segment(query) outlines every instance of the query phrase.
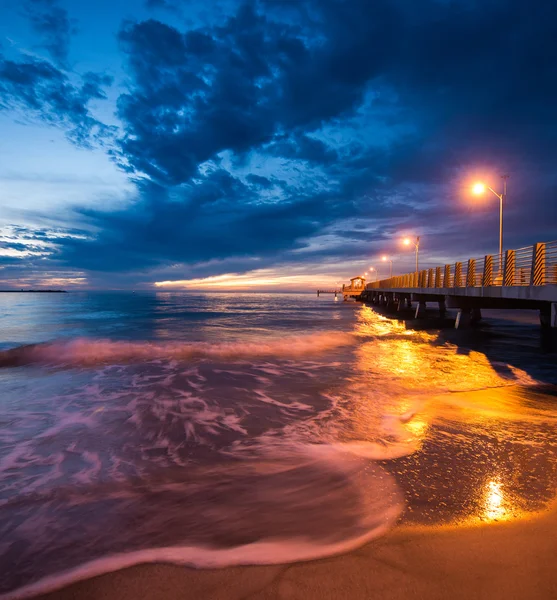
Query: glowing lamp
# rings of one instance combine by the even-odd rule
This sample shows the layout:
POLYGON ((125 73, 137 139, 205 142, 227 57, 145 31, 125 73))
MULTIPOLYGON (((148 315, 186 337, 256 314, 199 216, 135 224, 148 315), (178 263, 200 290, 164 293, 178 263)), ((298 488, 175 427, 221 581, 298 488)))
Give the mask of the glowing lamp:
POLYGON ((484 183, 479 182, 474 184, 472 188, 472 192, 476 195, 480 195, 486 192, 486 187, 484 183))

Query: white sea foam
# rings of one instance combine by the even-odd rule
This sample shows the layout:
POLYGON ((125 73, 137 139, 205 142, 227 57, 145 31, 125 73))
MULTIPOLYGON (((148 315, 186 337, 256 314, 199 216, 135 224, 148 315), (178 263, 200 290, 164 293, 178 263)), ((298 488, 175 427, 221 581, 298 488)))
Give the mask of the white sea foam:
POLYGON ((29 553, 26 560, 16 565, 18 581, 36 577, 37 567, 43 575, 39 580, 15 589, 8 587, 1 599, 20 599, 55 590, 73 582, 143 563, 165 562, 199 568, 218 568, 236 565, 256 565, 288 563, 316 559, 352 550, 382 534, 393 526, 402 509, 401 497, 393 477, 380 467, 327 445, 311 446, 278 447, 271 458, 189 471, 187 482, 177 479, 158 481, 154 497, 144 497, 144 487, 124 484, 122 488, 97 489, 97 498, 92 498, 91 490, 78 497, 70 491, 65 504, 58 507, 58 519, 53 519, 47 504, 13 502, 11 506, 17 522, 27 510, 26 527, 8 527, 9 536, 29 553), (75 521, 82 506, 86 514, 109 500, 112 515, 110 531, 99 530, 96 524, 75 521), (58 543, 68 544, 61 535, 62 531, 70 534, 78 545, 77 556, 63 560, 56 548, 58 543), (175 543, 149 549, 151 533, 175 543), (130 529, 125 518, 130 512, 135 518, 135 526, 130 529), (126 548, 131 551, 111 553, 109 547, 126 548))
POLYGON ((393 506, 385 511, 380 522, 366 533, 345 541, 322 545, 296 539, 271 542, 261 542, 225 549, 220 549, 191 546, 157 548, 113 555, 92 561, 70 570, 50 576, 5 594, 0 594, 0 600, 20 600, 55 591, 73 583, 141 564, 152 563, 166 563, 195 568, 222 568, 231 566, 284 564, 314 560, 345 553, 355 549, 386 533, 394 524, 400 513, 400 506, 393 506))
POLYGON ((215 360, 246 359, 270 356, 276 358, 301 357, 356 343, 353 334, 334 332, 321 332, 312 334, 266 339, 262 338, 256 342, 226 342, 218 343, 196 342, 168 342, 164 343, 144 342, 130 342, 81 338, 19 347, 0 353, 0 366, 13 366, 37 363, 61 365, 92 365, 104 363, 122 363, 140 361, 207 358, 215 360))

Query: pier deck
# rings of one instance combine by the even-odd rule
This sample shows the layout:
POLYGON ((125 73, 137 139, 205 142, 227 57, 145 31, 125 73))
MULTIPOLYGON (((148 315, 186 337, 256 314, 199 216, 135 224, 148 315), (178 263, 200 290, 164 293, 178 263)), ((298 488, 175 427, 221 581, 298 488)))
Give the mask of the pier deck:
POLYGON ((541 326, 557 328, 557 241, 539 244, 516 250, 508 250, 503 258, 498 255, 486 255, 479 259, 472 259, 396 276, 367 284, 359 293, 350 285, 350 295, 365 302, 390 305, 396 308, 409 307, 412 302, 418 302, 415 317, 424 316, 427 302, 438 302, 441 315, 445 313, 446 307, 459 309, 456 327, 481 319, 481 308, 539 309, 541 326))

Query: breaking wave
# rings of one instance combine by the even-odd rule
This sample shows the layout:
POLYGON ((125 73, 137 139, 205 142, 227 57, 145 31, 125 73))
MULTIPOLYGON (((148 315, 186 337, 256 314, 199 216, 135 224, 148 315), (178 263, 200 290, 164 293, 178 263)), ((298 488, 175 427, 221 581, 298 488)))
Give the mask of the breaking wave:
POLYGON ((196 342, 168 342, 164 343, 146 342, 131 342, 80 338, 66 341, 27 345, 0 352, 0 367, 22 366, 36 363, 54 365, 89 365, 132 362, 162 359, 196 359, 207 358, 215 360, 244 359, 272 356, 278 358, 295 358, 326 351, 339 347, 353 344, 355 339, 353 334, 334 332, 322 332, 313 334, 264 339, 253 342, 228 342, 218 343, 196 342))

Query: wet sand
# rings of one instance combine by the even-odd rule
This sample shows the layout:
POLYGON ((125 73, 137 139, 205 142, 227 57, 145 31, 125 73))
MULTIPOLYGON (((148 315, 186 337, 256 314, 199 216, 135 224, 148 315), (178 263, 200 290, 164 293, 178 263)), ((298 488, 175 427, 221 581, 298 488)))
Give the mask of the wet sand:
POLYGON ((62 590, 42 596, 43 600, 175 600, 256 600, 287 599, 322 600, 379 598, 383 600, 408 598, 433 599, 557 599, 557 504, 551 510, 513 521, 470 526, 418 527, 398 527, 385 536, 357 550, 344 555, 305 563, 259 567, 238 567, 219 570, 196 570, 163 564, 141 565, 74 584, 62 590))

